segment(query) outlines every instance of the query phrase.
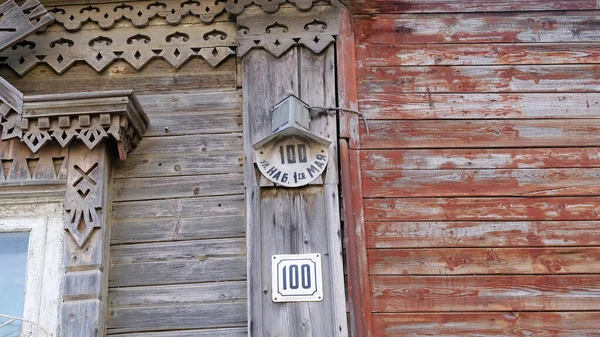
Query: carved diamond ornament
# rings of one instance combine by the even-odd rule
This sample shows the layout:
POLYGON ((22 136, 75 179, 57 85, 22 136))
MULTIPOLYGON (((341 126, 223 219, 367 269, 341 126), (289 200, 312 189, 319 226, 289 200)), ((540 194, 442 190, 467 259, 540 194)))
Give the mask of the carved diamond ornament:
POLYGON ((309 106, 292 94, 272 108, 272 134, 253 145, 256 152, 255 162, 263 176, 275 184, 286 187, 300 187, 316 181, 325 172, 329 159, 329 151, 330 141, 320 137, 310 131, 310 121, 309 106))

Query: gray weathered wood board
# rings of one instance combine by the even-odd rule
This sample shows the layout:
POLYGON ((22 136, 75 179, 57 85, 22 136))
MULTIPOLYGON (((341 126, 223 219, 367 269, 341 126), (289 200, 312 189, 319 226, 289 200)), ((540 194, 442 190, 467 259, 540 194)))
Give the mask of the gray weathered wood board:
POLYGON ((133 245, 127 245, 115 246, 112 248, 110 260, 112 264, 147 263, 177 260, 200 260, 210 257, 241 256, 245 255, 244 238, 233 238, 231 239, 196 240, 176 242, 154 243, 145 243, 133 245))
POLYGON ((233 133, 242 131, 242 119, 241 115, 242 105, 241 90, 216 92, 208 90, 195 90, 186 93, 177 92, 162 94, 149 94, 137 96, 140 102, 152 122, 144 136, 149 137, 200 134, 233 133))
POLYGON ((109 302, 112 307, 142 306, 153 305, 170 305, 189 304, 213 301, 235 301, 247 299, 247 289, 246 282, 242 281, 231 281, 229 282, 217 282, 182 285, 150 286, 114 288, 109 292, 109 302))
POLYGON ((192 156, 185 152, 160 153, 156 154, 149 150, 145 156, 131 157, 126 161, 120 162, 115 165, 117 169, 115 173, 115 178, 143 177, 170 176, 209 174, 217 174, 242 172, 243 168, 243 161, 242 152, 236 149, 214 152, 196 153, 192 156))
POLYGON ((38 66, 22 78, 9 68, 5 66, 0 67, 0 76, 11 83, 25 94, 38 93, 36 94, 75 92, 122 89, 132 89, 138 94, 165 94, 175 92, 183 92, 197 90, 236 90, 236 63, 235 58, 229 58, 216 68, 200 58, 193 58, 179 69, 174 68, 171 64, 161 59, 151 60, 140 73, 131 65, 123 61, 116 62, 100 73, 85 64, 76 64, 63 74, 59 75, 50 67, 46 65, 38 66))
POLYGON ((144 200, 180 197, 209 196, 216 196, 240 194, 243 193, 243 178, 241 174, 235 174, 209 175, 201 175, 170 177, 138 178, 133 178, 119 179, 115 180, 115 201, 144 200))
POLYGON ((119 337, 242 337, 247 336, 247 330, 246 326, 241 328, 231 328, 213 329, 191 330, 174 330, 159 332, 131 333, 119 334, 119 337))
POLYGON ((113 217, 119 219, 139 219, 161 217, 173 217, 182 216, 195 217, 243 214, 243 195, 234 195, 232 196, 208 197, 195 198, 165 199, 129 202, 122 202, 114 203, 113 208, 113 217))
POLYGON ((167 218, 135 220, 123 220, 113 222, 112 241, 113 244, 183 240, 193 240, 215 238, 220 238, 243 237, 245 233, 245 218, 243 214, 237 215, 216 216, 195 218, 167 218))
POLYGON ((245 310, 246 306, 246 301, 237 301, 233 302, 225 302, 209 303, 186 305, 181 305, 174 307, 157 306, 136 308, 117 308, 111 309, 110 315, 108 333, 112 334, 135 331, 150 331, 195 328, 199 326, 208 328, 225 327, 245 327, 247 318, 245 310))
POLYGON ((200 257, 196 259, 175 260, 141 263, 115 264, 111 266, 109 274, 109 286, 114 287, 152 285, 178 284, 235 280, 242 280, 246 279, 245 256, 234 257, 200 257))

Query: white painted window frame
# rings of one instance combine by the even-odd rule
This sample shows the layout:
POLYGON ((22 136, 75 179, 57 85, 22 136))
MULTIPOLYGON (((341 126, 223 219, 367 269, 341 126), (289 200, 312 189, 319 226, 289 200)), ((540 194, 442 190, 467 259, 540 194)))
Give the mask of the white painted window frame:
MULTIPOLYGON (((30 232, 27 262, 24 309, 22 318, 27 321, 34 322, 45 329, 50 336, 58 336, 60 307, 61 301, 61 284, 64 272, 63 255, 64 246, 63 207, 62 203, 37 200, 29 203, 23 202, 10 204, 5 201, 0 202, 0 233, 19 232, 30 232)), ((23 322, 20 337, 46 337, 44 332, 35 325, 23 322)))

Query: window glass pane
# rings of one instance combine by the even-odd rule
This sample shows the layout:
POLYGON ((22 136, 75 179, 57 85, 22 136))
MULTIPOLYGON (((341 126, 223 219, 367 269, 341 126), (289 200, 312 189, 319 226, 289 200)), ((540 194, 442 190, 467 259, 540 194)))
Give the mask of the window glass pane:
MULTIPOLYGON (((27 264, 29 232, 11 233, 0 233, 0 314, 8 315, 18 317, 23 317, 23 312, 26 272, 27 264)), ((21 329, 21 321, 17 321, 0 328, 0 337, 18 337, 21 329)), ((0 326, 8 321, 8 319, 0 317, 0 326)))

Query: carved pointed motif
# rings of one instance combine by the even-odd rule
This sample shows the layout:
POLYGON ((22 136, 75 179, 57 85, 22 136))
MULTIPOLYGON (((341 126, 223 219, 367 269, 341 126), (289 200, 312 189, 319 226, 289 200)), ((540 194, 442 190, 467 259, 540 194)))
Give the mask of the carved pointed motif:
POLYGON ((239 43, 238 56, 243 56, 253 48, 263 48, 278 57, 282 55, 294 46, 301 45, 316 53, 320 53, 335 41, 335 36, 340 33, 337 21, 337 8, 329 6, 314 7, 308 11, 302 12, 295 8, 282 8, 274 14, 244 12, 238 19, 238 39, 239 43))
POLYGON ((85 53, 84 56, 86 62, 93 67, 96 71, 100 72, 107 68, 111 63, 115 61, 118 57, 112 50, 111 46, 113 42, 113 40, 107 37, 101 35, 89 41, 88 45, 92 52, 85 53))
POLYGON ((35 130, 28 131, 24 134, 22 139, 25 143, 31 150, 31 151, 35 153, 49 141, 51 140, 51 136, 49 134, 47 130, 33 129, 35 130))
POLYGON ((79 133, 75 130, 70 128, 68 129, 62 129, 54 130, 52 134, 52 138, 56 140, 62 147, 66 147, 78 134, 79 133))
POLYGON ((214 67, 218 66, 222 62, 230 56, 236 54, 231 48, 227 47, 215 47, 213 48, 204 48, 200 50, 198 54, 200 55, 209 63, 214 67))
POLYGON ((0 139, 8 139, 17 137, 20 138, 22 137, 22 131, 20 127, 21 121, 21 115, 18 113, 7 104, 5 103, 1 103, 0 108, 0 124, 1 128, 0 139))
POLYGON ((26 181, 36 181, 56 183, 57 181, 66 180, 66 175, 67 171, 66 164, 67 153, 68 151, 56 145, 49 145, 45 148, 44 155, 40 156, 33 154, 25 144, 17 139, 10 141, 4 141, 0 142, 0 183, 16 183, 26 181))
POLYGON ((188 34, 182 33, 176 30, 176 32, 166 37, 166 41, 169 45, 163 49, 159 56, 161 56, 171 63, 174 66, 178 68, 196 54, 186 43, 190 38, 188 34))
POLYGON ((139 70, 148 63, 151 59, 155 57, 156 55, 148 46, 151 40, 150 36, 139 34, 135 34, 137 35, 132 36, 127 39, 127 44, 131 46, 123 53, 122 57, 133 66, 138 70, 139 70))
POLYGON ((71 39, 60 38, 52 41, 49 45, 52 51, 46 55, 44 61, 59 73, 63 73, 66 69, 73 65, 76 60, 73 56, 73 51, 74 43, 71 39))
POLYGON ((135 97, 131 91, 119 91, 121 92, 91 93, 86 95, 78 94, 44 95, 30 98, 26 97, 22 114, 17 114, 5 104, 0 106, 0 116, 2 120, 2 140, 14 139, 20 139, 35 153, 54 140, 62 147, 66 147, 75 139, 79 139, 90 149, 95 149, 104 139, 112 138, 122 150, 120 156, 125 159, 128 150, 134 149, 146 129, 149 122, 148 117, 144 114, 135 97), (110 112, 98 112, 108 110, 102 105, 110 105, 110 112), (52 102, 50 108, 45 98, 52 102))
POLYGON ((40 62, 39 58, 30 52, 34 49, 35 45, 34 43, 25 41, 23 41, 16 44, 11 47, 11 53, 15 56, 9 59, 5 62, 12 68, 19 73, 22 72, 24 73, 29 71, 35 67, 40 62))
POLYGON ((237 43, 236 29, 234 22, 218 22, 211 25, 189 26, 153 26, 152 29, 142 30, 132 27, 120 27, 105 31, 100 34, 95 30, 81 30, 74 33, 66 33, 62 31, 48 31, 44 34, 35 35, 22 42, 23 46, 12 48, 0 54, 0 56, 6 58, 5 63, 22 76, 39 64, 47 64, 59 73, 63 73, 78 61, 84 61, 100 73, 117 60, 124 60, 140 70, 154 58, 160 58, 164 59, 176 68, 180 67, 192 57, 202 57, 215 66, 225 59, 234 54, 229 52, 237 43), (216 55, 209 56, 218 47, 216 55))

